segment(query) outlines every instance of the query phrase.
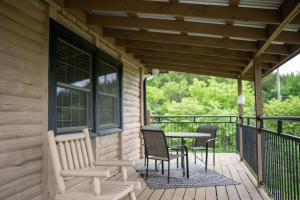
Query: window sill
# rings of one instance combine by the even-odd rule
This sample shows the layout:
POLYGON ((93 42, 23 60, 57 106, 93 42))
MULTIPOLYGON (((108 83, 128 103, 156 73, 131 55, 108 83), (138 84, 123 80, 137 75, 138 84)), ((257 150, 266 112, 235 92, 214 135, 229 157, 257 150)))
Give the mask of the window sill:
POLYGON ((99 130, 97 133, 92 133, 92 135, 90 136, 95 137, 100 137, 108 135, 118 133, 120 133, 124 130, 120 128, 112 128, 110 129, 99 130))

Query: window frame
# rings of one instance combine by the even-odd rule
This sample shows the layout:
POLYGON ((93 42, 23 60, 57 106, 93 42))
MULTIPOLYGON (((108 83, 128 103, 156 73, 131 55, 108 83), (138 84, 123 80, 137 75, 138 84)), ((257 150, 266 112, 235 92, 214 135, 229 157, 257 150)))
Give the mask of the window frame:
POLYGON ((57 134, 66 134, 79 132, 81 130, 74 130, 59 132, 57 130, 57 121, 56 117, 57 105, 57 101, 56 92, 58 87, 56 74, 57 72, 57 59, 56 55, 57 49, 57 41, 61 39, 90 54, 92 58, 91 61, 91 73, 90 78, 91 84, 90 93, 90 97, 88 102, 89 108, 88 122, 87 127, 91 129, 91 130, 95 136, 100 136, 114 133, 118 133, 122 132, 123 128, 123 65, 120 61, 103 51, 99 49, 93 44, 87 41, 80 36, 57 22, 50 18, 49 53, 49 64, 48 79, 49 83, 48 88, 48 129, 53 131, 57 134), (96 73, 97 61, 99 59, 114 66, 118 69, 118 83, 119 105, 119 128, 113 128, 103 129, 99 130, 98 117, 99 117, 97 105, 97 91, 96 84, 97 75, 96 73))

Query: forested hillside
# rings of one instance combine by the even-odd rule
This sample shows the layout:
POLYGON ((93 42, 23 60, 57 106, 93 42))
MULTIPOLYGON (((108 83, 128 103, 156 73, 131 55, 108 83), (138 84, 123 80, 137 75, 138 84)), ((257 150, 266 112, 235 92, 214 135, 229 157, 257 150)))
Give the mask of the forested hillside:
MULTIPOLYGON (((237 94, 237 81, 232 79, 218 78, 214 77, 202 76, 184 73, 172 72, 153 76, 147 80, 147 107, 150 111, 152 115, 238 115, 237 94)), ((276 78, 276 74, 270 74, 268 77, 264 78, 263 83, 264 109, 264 115, 285 116, 300 116, 300 74, 294 74, 286 75, 281 77, 281 89, 282 99, 277 99, 276 78)), ((244 115, 255 115, 254 98, 254 93, 253 82, 243 81, 243 91, 245 98, 244 115)))

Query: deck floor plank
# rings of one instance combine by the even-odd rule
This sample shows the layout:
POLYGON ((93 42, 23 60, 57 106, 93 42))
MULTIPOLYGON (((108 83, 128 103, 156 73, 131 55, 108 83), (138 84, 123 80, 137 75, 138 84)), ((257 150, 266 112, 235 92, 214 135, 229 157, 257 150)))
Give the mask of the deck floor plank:
POLYGON ((241 180, 240 175, 239 177, 238 171, 232 163, 236 158, 228 158, 228 163, 229 161, 230 165, 228 168, 230 172, 233 179, 241 183, 241 184, 235 186, 239 196, 241 200, 251 200, 251 198, 245 186, 241 180))
POLYGON ((183 200, 193 200, 195 198, 196 188, 187 188, 185 192, 185 194, 183 200))
POLYGON ((263 200, 263 199, 255 184, 251 180, 244 170, 240 162, 238 162, 238 160, 233 158, 232 160, 233 166, 236 166, 237 170, 238 173, 241 179, 241 180, 245 186, 248 192, 253 200, 263 200))
POLYGON ((161 198, 161 200, 171 200, 174 194, 175 190, 176 189, 166 189, 164 193, 161 198))
POLYGON ((184 195, 186 190, 186 188, 176 188, 174 194, 172 198, 172 200, 183 200, 184 195))
POLYGON ((149 199, 150 200, 159 200, 163 194, 165 190, 166 189, 156 189, 151 195, 149 199))
POLYGON ((216 191, 216 187, 205 187, 205 199, 208 200, 217 200, 217 196, 216 193, 217 195, 216 191))
POLYGON ((201 187, 196 189, 195 200, 205 200, 205 194, 206 196, 205 192, 206 193, 205 187, 201 187))
MULTIPOLYGON (((226 186, 216 186, 217 199, 220 200, 228 200, 228 196, 226 188, 226 186)), ((219 157, 216 161, 215 166, 215 171, 219 173, 224 175, 222 169, 222 165, 224 165, 224 161, 223 157, 219 157)))

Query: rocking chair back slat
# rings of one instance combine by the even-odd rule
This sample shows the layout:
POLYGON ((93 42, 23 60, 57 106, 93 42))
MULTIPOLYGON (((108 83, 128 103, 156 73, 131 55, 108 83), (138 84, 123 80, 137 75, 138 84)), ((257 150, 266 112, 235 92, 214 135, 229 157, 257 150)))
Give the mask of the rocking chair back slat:
POLYGON ((63 142, 59 142, 58 145, 59 145, 60 155, 61 160, 62 164, 63 171, 64 170, 68 170, 68 166, 67 162, 65 149, 64 144, 63 142))
POLYGON ((75 169, 80 169, 79 164, 77 152, 77 149, 76 151, 74 140, 71 140, 70 143, 72 153, 73 157, 74 165, 75 169))
POLYGON ((86 148, 85 142, 82 140, 80 140, 81 144, 82 151, 83 155, 84 163, 85 163, 85 167, 89 167, 89 162, 87 153, 86 148))
POLYGON ((69 144, 70 143, 66 141, 65 143, 66 153, 68 164, 70 170, 74 169, 73 159, 72 156, 71 149, 69 144))
POLYGON ((83 154, 81 149, 80 140, 76 140, 75 142, 77 151, 78 152, 78 156, 80 168, 85 168, 84 162, 83 159, 83 154))

